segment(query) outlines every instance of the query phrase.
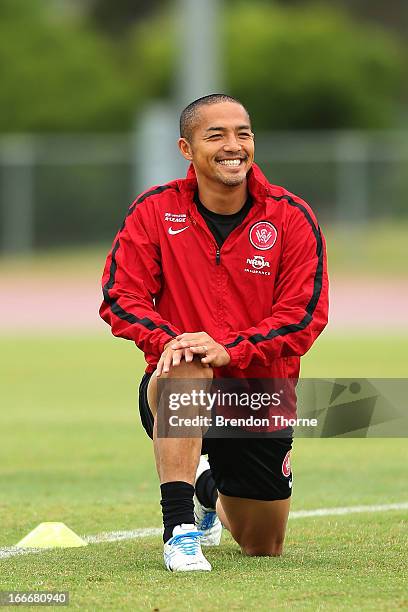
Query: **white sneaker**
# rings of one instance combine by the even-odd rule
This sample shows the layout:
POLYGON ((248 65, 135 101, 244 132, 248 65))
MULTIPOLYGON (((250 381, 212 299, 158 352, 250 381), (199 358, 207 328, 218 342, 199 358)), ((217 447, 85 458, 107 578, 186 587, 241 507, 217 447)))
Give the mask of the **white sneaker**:
MULTIPOLYGON (((195 525, 198 530, 202 532, 201 543, 204 546, 218 546, 220 543, 222 532, 222 525, 215 511, 215 509, 207 508, 201 504, 196 495, 194 495, 194 509, 195 525)), ((195 482, 196 482, 203 472, 211 468, 207 459, 203 456, 201 456, 196 475, 195 482)))
POLYGON ((173 537, 164 544, 164 561, 167 569, 171 571, 211 571, 211 565, 205 558, 201 550, 200 539, 201 533, 191 524, 182 524, 173 528, 173 537))

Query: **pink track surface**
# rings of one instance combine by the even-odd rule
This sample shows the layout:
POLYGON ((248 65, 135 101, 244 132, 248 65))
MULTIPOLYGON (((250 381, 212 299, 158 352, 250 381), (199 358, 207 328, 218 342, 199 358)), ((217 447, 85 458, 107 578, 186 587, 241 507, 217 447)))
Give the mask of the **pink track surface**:
MULTIPOLYGON (((99 318, 98 311, 101 300, 101 290, 97 279, 75 279, 15 278, 1 278, 2 294, 0 301, 0 333, 45 333, 72 332, 109 332, 106 324, 99 318)), ((379 333, 408 331, 408 282, 403 280, 355 279, 347 280, 343 278, 331 280, 330 328, 334 331, 359 330, 372 330, 376 328, 379 333)))

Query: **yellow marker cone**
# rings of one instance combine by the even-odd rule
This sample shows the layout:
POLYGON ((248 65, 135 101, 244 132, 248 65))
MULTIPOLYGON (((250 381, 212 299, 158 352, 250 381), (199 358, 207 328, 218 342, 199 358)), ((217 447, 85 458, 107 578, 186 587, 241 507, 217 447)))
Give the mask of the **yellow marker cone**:
POLYGON ((40 524, 19 542, 15 547, 22 548, 62 548, 86 546, 88 543, 81 538, 63 523, 59 522, 45 522, 40 524))

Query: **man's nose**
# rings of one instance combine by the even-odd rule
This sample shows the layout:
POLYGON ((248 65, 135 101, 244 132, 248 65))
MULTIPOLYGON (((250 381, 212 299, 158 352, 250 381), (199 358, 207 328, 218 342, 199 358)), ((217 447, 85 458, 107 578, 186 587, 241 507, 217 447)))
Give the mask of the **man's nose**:
POLYGON ((231 136, 227 136, 227 139, 223 146, 224 150, 229 151, 237 151, 241 150, 242 146, 235 135, 229 135, 231 136))

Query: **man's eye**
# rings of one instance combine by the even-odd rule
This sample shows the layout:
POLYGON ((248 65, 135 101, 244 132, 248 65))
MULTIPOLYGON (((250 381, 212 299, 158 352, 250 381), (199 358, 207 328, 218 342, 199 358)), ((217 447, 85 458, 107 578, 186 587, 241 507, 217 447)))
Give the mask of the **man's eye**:
POLYGON ((221 137, 221 134, 214 134, 208 137, 210 138, 207 139, 213 140, 221 137))
POLYGON ((242 132, 244 133, 239 133, 239 137, 242 138, 248 138, 252 135, 248 133, 246 133, 242 132))

